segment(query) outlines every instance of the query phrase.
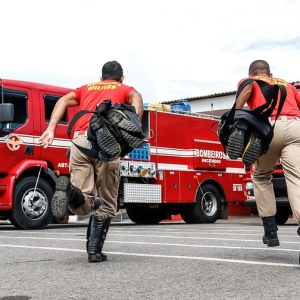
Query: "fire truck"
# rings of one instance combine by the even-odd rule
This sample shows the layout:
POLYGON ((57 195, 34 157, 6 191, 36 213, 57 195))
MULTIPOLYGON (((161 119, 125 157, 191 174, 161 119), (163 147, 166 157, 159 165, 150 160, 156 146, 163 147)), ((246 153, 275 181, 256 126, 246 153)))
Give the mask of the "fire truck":
MULTIPOLYGON (((250 215, 252 209, 245 207, 243 188, 245 169, 241 161, 231 160, 224 154, 217 135, 213 132, 212 127, 218 121, 218 117, 193 113, 189 111, 177 109, 174 105, 148 104, 145 108, 142 123, 146 138, 142 147, 133 150, 125 157, 121 159, 120 170, 121 179, 119 191, 118 209, 126 209, 129 219, 138 224, 155 224, 174 215, 179 215, 187 223, 212 223, 221 218, 225 219, 232 215, 250 215)), ((2 219, 8 219, 16 227, 22 229, 42 229, 54 219, 51 210, 51 199, 54 192, 57 176, 69 174, 69 159, 67 153, 71 144, 67 134, 68 125, 77 111, 77 107, 68 108, 62 119, 58 124, 54 141, 49 148, 39 147, 38 139, 43 131, 47 128, 54 105, 61 96, 71 91, 71 89, 43 84, 30 82, 2 79, 0 83, 1 90, 0 115, 0 215, 2 219)))

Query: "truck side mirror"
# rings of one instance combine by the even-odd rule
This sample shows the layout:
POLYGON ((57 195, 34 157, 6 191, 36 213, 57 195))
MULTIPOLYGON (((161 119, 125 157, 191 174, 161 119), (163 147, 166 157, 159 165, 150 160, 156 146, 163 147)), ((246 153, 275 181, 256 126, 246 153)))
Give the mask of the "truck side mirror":
POLYGON ((1 103, 0 106, 0 123, 5 124, 3 123, 8 123, 13 122, 14 118, 14 105, 11 103, 1 103))

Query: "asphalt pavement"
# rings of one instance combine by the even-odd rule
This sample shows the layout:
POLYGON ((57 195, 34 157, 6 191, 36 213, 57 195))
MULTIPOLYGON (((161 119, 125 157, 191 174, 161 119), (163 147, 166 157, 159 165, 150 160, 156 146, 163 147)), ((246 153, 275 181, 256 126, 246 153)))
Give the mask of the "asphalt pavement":
POLYGON ((298 299, 300 292, 298 281, 300 270, 299 262, 300 238, 296 233, 298 227, 294 219, 279 227, 280 247, 269 248, 261 242, 263 230, 260 219, 254 215, 250 217, 231 217, 227 220, 219 220, 213 224, 186 224, 182 222, 163 222, 157 225, 145 226, 133 224, 129 219, 115 220, 110 227, 103 250, 108 256, 108 261, 99 263, 88 263, 85 247, 87 219, 66 224, 51 224, 43 230, 18 230, 8 223, 0 222, 0 247, 1 283, 0 300, 58 299, 80 299, 131 300, 158 299, 167 300, 196 299, 286 299, 290 298, 298 299))

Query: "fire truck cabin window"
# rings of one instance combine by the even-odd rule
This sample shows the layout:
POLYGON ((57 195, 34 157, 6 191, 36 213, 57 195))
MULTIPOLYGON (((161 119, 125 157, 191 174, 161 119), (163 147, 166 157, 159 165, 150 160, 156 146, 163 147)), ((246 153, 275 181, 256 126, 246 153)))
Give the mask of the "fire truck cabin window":
MULTIPOLYGON (((44 97, 45 116, 45 121, 48 122, 50 121, 51 115, 53 110, 56 103, 59 99, 62 96, 51 95, 45 94, 44 97)), ((64 113, 63 117, 59 123, 62 124, 67 124, 67 112, 64 113)))
MULTIPOLYGON (((4 128, 13 130, 19 127, 25 123, 28 117, 28 111, 27 106, 28 96, 26 92, 7 89, 4 89, 3 93, 4 97, 4 103, 12 103, 14 106, 14 118, 12 123, 4 124, 4 128)), ((1 124, 0 128, 3 125, 1 124)))

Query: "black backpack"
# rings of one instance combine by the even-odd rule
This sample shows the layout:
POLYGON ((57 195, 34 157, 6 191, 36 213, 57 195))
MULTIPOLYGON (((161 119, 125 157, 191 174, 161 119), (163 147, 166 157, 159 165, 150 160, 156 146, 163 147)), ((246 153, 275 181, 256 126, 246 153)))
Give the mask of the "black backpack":
MULTIPOLYGON (((239 87, 236 94, 236 99, 232 108, 221 116, 217 132, 225 154, 227 154, 228 140, 230 136, 236 127, 237 123, 241 120, 248 122, 248 131, 247 135, 248 139, 242 147, 245 147, 251 135, 251 131, 258 131, 263 138, 262 149, 260 153, 255 160, 260 156, 268 152, 270 147, 270 144, 273 138, 275 123, 282 109, 287 93, 284 85, 271 85, 264 81, 252 78, 248 78, 243 81, 239 87), (256 81, 260 87, 263 94, 266 100, 266 103, 252 110, 240 109, 236 109, 236 101, 242 90, 253 81, 256 81), (271 125, 268 118, 270 117, 277 103, 279 89, 280 91, 280 100, 274 124, 271 125)), ((214 132, 213 127, 216 122, 212 123, 212 129, 214 132)), ((249 170, 249 166, 247 164, 245 169, 249 170)))

